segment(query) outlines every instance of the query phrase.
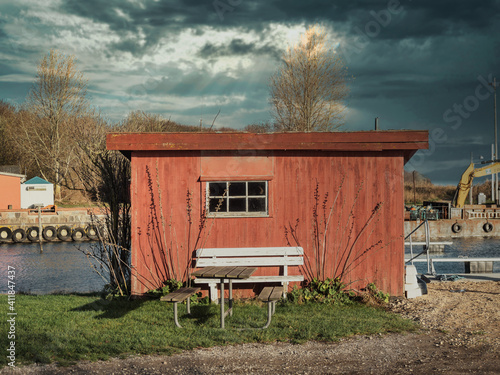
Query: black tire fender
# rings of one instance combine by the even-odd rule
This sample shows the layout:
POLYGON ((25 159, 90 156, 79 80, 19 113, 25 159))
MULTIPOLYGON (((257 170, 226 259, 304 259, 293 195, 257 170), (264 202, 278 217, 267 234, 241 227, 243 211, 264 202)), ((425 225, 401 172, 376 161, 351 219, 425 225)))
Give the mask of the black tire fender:
POLYGON ((491 232, 494 228, 493 224, 489 222, 488 222, 483 225, 483 230, 487 233, 491 232))
POLYGON ((14 243, 18 243, 23 242, 26 238, 27 237, 26 232, 25 230, 21 228, 16 228, 12 233, 12 240, 14 243))
POLYGON ((43 228, 42 233, 42 237, 47 241, 53 241, 57 236, 57 231, 55 227, 51 226, 47 226, 43 228))
POLYGON ((57 236, 59 240, 64 241, 68 241, 72 239, 72 232, 70 227, 64 225, 57 228, 57 236))
POLYGON ((461 232, 462 228, 462 225, 461 225, 457 223, 456 223, 452 225, 452 228, 451 228, 454 233, 458 233, 461 232))
POLYGON ((1 227, 0 230, 0 241, 5 241, 10 240, 12 236, 12 232, 10 228, 6 227, 1 227))
POLYGON ((40 241, 39 240, 39 228, 37 227, 29 227, 26 232, 27 234, 27 238, 32 242, 40 241))
POLYGON ((71 237, 73 241, 82 241, 86 239, 86 235, 84 230, 82 228, 76 227, 78 228, 73 229, 71 237))
POLYGON ((99 231, 96 225, 90 224, 86 227, 85 233, 86 232, 87 237, 91 240, 97 240, 99 237, 99 231))

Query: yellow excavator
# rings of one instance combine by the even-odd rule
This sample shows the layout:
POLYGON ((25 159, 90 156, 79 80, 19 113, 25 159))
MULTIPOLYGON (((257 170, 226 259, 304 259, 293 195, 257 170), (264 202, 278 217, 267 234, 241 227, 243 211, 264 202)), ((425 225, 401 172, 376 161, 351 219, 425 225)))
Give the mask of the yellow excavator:
POLYGON ((463 174, 459 182, 454 196, 453 203, 453 207, 463 208, 466 199, 470 189, 472 186, 472 182, 474 177, 481 177, 494 174, 496 173, 500 173, 500 162, 495 162, 495 163, 482 167, 478 168, 474 168, 474 163, 470 164, 463 174))

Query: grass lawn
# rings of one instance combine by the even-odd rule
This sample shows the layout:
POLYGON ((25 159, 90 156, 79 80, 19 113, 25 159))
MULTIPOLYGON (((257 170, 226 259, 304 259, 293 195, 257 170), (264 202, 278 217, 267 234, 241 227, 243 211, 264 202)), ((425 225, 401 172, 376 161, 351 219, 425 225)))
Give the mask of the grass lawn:
MULTIPOLYGON (((15 304, 16 317, 15 334, 16 365, 37 362, 46 363, 57 362, 65 366, 79 360, 95 360, 134 354, 170 354, 186 349, 253 342, 263 342, 284 341, 298 343, 310 340, 331 341, 354 335, 410 331, 416 328, 414 323, 382 309, 356 304, 342 307, 312 303, 300 305, 289 303, 278 303, 270 327, 265 330, 240 330, 236 328, 256 328, 265 324, 267 317, 267 306, 255 301, 236 301, 233 316, 226 318, 226 330, 220 330, 219 305, 191 304, 191 317, 186 315, 185 305, 179 304, 179 320, 184 329, 175 328, 173 317, 173 304, 152 300, 120 300, 106 301, 94 296, 62 295, 16 295, 15 304)), ((2 310, 0 347, 9 349, 10 341, 7 334, 10 327, 6 320, 8 304, 6 295, 0 295, 2 310)), ((0 358, 0 368, 8 364, 7 356, 3 354, 0 358)))

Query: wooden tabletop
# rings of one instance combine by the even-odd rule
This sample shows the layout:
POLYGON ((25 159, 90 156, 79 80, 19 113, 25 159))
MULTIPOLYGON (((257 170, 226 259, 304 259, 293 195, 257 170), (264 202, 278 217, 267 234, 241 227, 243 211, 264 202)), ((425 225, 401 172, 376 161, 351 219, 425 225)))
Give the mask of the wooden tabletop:
POLYGON ((225 267, 208 267, 200 269, 192 273, 193 276, 203 278, 214 278, 241 279, 245 279, 250 277, 257 269, 256 267, 245 267, 227 266, 225 267))

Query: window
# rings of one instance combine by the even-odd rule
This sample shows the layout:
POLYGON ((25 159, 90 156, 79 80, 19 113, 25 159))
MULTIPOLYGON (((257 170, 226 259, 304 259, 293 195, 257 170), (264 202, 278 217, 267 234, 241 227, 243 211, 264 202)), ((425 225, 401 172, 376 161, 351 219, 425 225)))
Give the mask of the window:
POLYGON ((208 213, 213 215, 222 216, 268 216, 268 185, 267 181, 236 181, 232 182, 226 181, 224 182, 209 182, 207 188, 207 199, 208 213))

